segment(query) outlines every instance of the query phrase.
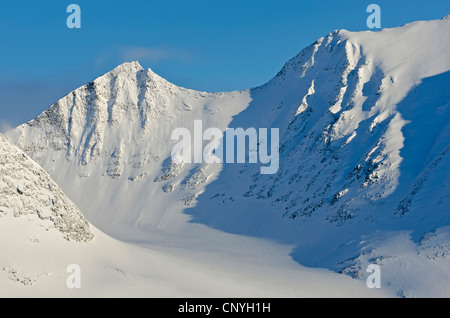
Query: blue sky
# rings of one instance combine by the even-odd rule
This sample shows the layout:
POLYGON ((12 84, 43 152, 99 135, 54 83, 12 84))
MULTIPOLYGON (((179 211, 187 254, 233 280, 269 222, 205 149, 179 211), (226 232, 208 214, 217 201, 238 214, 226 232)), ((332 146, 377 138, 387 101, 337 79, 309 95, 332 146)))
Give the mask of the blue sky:
POLYGON ((46 0, 40 1, 1 1, 0 6, 0 131, 32 119, 68 92, 105 73, 125 61, 138 60, 146 68, 150 67, 157 73, 175 84, 192 89, 211 91, 227 91, 258 86, 270 80, 281 68, 285 62, 318 38, 338 29, 345 29, 353 31, 368 30, 366 7, 373 2, 381 7, 381 22, 383 28, 393 27, 417 20, 439 19, 450 13, 450 0, 419 1, 415 0, 388 0, 382 1, 338 0, 229 0, 225 1, 207 0, 133 0, 123 1, 46 0), (81 29, 69 29, 66 25, 67 14, 66 9, 71 2, 81 6, 81 29))

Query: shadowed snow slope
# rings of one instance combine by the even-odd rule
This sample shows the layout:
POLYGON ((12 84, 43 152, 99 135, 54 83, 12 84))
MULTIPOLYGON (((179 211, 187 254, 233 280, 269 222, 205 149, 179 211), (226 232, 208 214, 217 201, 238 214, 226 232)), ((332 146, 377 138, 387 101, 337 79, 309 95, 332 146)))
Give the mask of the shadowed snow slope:
POLYGON ((258 88, 226 93, 204 93, 177 87, 135 62, 121 65, 114 70, 69 94, 35 119, 8 133, 8 138, 44 167, 78 205, 89 221, 116 238, 160 246, 174 246, 225 253, 240 246, 224 243, 224 232, 272 240, 292 247, 291 256, 303 265, 323 267, 364 279, 368 263, 380 264, 386 279, 382 282, 403 296, 426 295, 449 295, 450 284, 447 227, 450 223, 450 168, 450 92, 450 19, 432 21, 418 22, 378 32, 350 32, 343 30, 331 33, 300 52, 268 83, 258 88), (280 128, 280 168, 274 175, 260 175, 260 164, 174 164, 170 159, 172 130, 179 127, 193 128, 194 120, 203 120, 203 128, 280 128), (431 243, 440 251, 432 261, 420 250, 431 243), (434 284, 427 284, 440 269, 445 278, 434 284), (429 268, 428 274, 416 275, 419 268, 429 268), (391 251, 391 242, 397 242, 396 249, 391 251))

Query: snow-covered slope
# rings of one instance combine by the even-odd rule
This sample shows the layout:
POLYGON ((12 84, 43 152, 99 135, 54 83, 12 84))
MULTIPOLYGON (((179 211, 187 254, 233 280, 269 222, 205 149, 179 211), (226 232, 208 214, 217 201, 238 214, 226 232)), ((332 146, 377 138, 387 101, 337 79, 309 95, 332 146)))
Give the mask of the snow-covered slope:
POLYGON ((68 199, 60 188, 42 168, 16 147, 12 145, 0 134, 0 216, 8 218, 13 217, 23 219, 34 224, 37 227, 41 227, 47 231, 60 231, 61 237, 69 241, 82 242, 87 242, 94 238, 88 223, 76 206, 68 199))
MULTIPOLYGON (((267 256, 264 262, 254 262, 250 265, 236 256, 232 258, 219 256, 211 260, 209 252, 186 255, 179 251, 165 249, 161 251, 143 248, 117 241, 99 231, 88 223, 76 207, 63 193, 48 174, 19 149, 8 142, 0 134, 0 242, 0 297, 169 297, 247 297, 346 296, 385 296, 389 294, 366 289, 365 284, 329 272, 302 268, 293 262, 280 262, 267 256), (70 289, 66 281, 73 281, 73 265, 78 265, 80 288, 70 289)), ((251 240, 247 240, 247 257, 251 257, 251 240)), ((228 240, 235 240, 232 235, 227 235, 228 240)), ((274 253, 280 253, 279 249, 273 248, 274 253)))
POLYGON ((407 270, 412 262, 426 266, 445 267, 448 262, 446 237, 450 206, 449 131, 450 107, 450 18, 442 20, 419 22, 377 32, 333 32, 300 52, 268 83, 255 89, 226 93, 203 93, 177 87, 136 63, 126 63, 66 96, 34 120, 8 133, 8 138, 41 164, 63 188, 91 222, 111 235, 129 240, 212 249, 221 244, 210 229, 273 239, 295 247, 291 255, 302 264, 328 268, 361 278, 368 263, 378 263, 389 278, 385 283, 402 295, 417 295, 424 291, 435 294, 448 293, 449 279, 441 279, 439 288, 421 288, 417 276, 407 270), (178 127, 193 129, 194 120, 202 119, 204 127, 280 128, 280 169, 275 175, 260 175, 260 166, 252 164, 175 164, 170 162, 171 132, 178 127), (421 252, 432 241, 442 257, 432 262, 421 252), (389 247, 392 241, 403 242, 394 253, 389 247))

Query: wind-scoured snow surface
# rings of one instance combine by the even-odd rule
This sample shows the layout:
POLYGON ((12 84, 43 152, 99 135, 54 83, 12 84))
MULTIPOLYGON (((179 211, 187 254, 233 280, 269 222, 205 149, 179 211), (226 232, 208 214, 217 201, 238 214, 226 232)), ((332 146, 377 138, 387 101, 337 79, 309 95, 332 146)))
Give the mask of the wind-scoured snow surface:
POLYGON ((378 264, 382 267, 383 287, 402 296, 450 296, 449 226, 450 193, 450 18, 440 20, 410 23, 401 27, 373 32, 336 31, 312 44, 287 63, 277 76, 261 87, 228 93, 204 93, 177 87, 135 62, 121 65, 114 70, 69 94, 35 119, 8 133, 7 137, 46 169, 93 224, 114 237, 145 245, 215 252, 224 255, 239 251, 239 241, 227 242, 227 233, 254 238, 262 242, 274 241, 291 248, 289 256, 301 264, 313 267, 323 267, 364 280, 368 264, 378 264), (183 126, 193 131, 194 120, 203 120, 203 128, 280 128, 280 170, 274 175, 261 175, 258 164, 173 164, 170 159, 170 152, 175 143, 170 139, 172 130, 183 126))

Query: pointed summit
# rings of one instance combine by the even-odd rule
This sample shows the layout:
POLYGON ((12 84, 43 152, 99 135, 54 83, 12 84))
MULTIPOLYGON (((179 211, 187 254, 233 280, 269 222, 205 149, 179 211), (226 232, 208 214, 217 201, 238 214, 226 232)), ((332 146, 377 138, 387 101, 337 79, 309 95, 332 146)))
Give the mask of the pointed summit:
POLYGON ((136 73, 136 72, 144 70, 144 69, 140 64, 138 61, 134 61, 130 62, 126 62, 119 65, 109 72, 107 73, 111 73, 116 75, 119 73, 136 73))

